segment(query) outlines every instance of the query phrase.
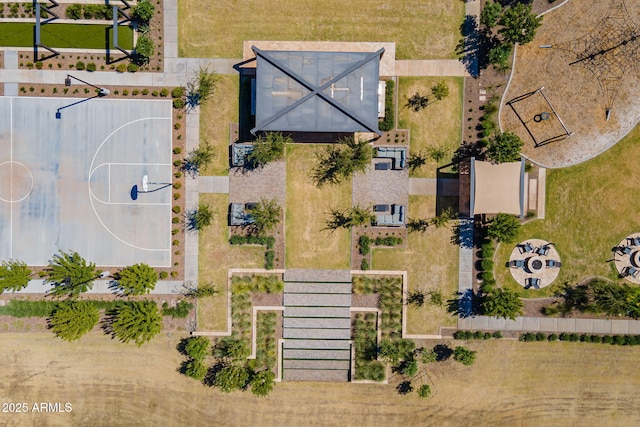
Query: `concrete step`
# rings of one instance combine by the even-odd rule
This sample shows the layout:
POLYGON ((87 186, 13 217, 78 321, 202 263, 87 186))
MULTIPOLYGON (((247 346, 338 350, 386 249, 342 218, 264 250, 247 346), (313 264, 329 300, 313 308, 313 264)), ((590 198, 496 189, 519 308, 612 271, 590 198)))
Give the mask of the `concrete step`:
POLYGON ((351 283, 311 283, 289 282, 285 282, 284 293, 302 293, 325 294, 350 294, 352 290, 351 283))
POLYGON ((350 350, 351 345, 349 341, 343 340, 316 340, 294 339, 288 339, 284 341, 283 349, 333 349, 350 350))
POLYGON ((331 381, 329 382, 349 381, 349 370, 307 370, 285 369, 283 371, 283 379, 286 381, 331 381))
POLYGON ((283 328, 316 328, 327 329, 325 328, 334 329, 351 329, 351 322, 349 318, 285 318, 283 324, 283 328))
POLYGON ((302 360, 292 359, 290 360, 284 360, 283 363, 284 369, 304 369, 319 370, 317 369, 326 370, 333 370, 337 369, 342 370, 348 370, 350 367, 350 360, 302 360))
POLYGON ((350 350, 311 350, 289 349, 285 349, 282 356, 283 360, 292 359, 322 360, 350 360, 351 354, 350 350))
POLYGON ((284 306, 305 306, 328 307, 351 307, 351 294, 288 294, 284 293, 284 306))
POLYGON ((351 333, 351 329, 307 329, 285 328, 283 330, 283 338, 288 339, 326 339, 349 340, 351 333))
POLYGON ((284 282, 306 282, 329 283, 351 283, 351 274, 349 270, 325 270, 303 269, 287 269, 284 274, 284 282))
POLYGON ((284 317, 309 317, 342 318, 350 318, 350 312, 349 307, 285 307, 284 313, 284 317))

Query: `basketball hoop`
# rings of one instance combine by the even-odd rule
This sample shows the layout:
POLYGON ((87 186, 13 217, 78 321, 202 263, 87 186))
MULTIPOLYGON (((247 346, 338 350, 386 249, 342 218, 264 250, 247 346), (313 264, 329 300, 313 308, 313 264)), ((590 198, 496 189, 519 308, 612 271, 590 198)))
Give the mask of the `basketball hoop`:
POLYGON ((148 191, 148 177, 146 174, 143 176, 142 183, 143 191, 146 192, 148 191))

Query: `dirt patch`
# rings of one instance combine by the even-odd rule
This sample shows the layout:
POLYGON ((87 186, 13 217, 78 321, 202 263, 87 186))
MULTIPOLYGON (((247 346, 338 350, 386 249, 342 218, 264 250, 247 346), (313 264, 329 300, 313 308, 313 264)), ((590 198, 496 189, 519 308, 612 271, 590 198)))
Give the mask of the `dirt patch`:
MULTIPOLYGON (((627 65, 637 61, 636 46, 640 43, 638 39, 622 44, 629 35, 625 33, 623 20, 616 21, 623 28, 618 32, 609 29, 603 19, 610 14, 616 15, 621 13, 616 7, 620 1, 597 0, 589 3, 572 1, 545 16, 534 40, 527 45, 518 47, 514 73, 504 100, 506 102, 531 93, 543 87, 545 94, 553 108, 550 112, 552 121, 562 121, 573 136, 545 143, 538 138, 536 143, 528 128, 535 124, 535 115, 544 112, 534 103, 535 97, 526 98, 514 105, 523 109, 519 116, 506 104, 501 111, 501 128, 517 133, 524 142, 523 154, 535 162, 547 167, 562 167, 579 163, 592 158, 613 145, 635 126, 640 116, 640 86, 637 74, 632 71, 626 72, 627 65), (553 48, 539 48, 542 44, 553 48)), ((640 3, 627 2, 626 7, 633 21, 638 22, 640 15, 640 3)))

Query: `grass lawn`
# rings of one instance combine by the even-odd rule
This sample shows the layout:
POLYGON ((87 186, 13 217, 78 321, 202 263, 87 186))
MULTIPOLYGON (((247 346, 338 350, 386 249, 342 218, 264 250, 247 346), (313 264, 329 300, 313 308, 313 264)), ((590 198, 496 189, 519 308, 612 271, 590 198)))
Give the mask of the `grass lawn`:
MULTIPOLYGON (((105 49, 106 42, 105 29, 110 27, 103 25, 71 24, 51 23, 41 27, 41 39, 44 45, 55 48, 105 49)), ((17 47, 32 47, 34 42, 34 31, 35 25, 31 23, 4 22, 0 27, 0 46, 17 47)), ((131 28, 124 26, 119 26, 119 43, 124 49, 131 50, 133 46, 133 32, 131 28)), ((112 43, 112 30, 109 30, 110 42, 112 43)))
POLYGON ((410 152, 417 154, 423 152, 429 147, 446 147, 449 153, 443 162, 439 165, 429 159, 429 162, 411 175, 417 177, 436 177, 436 168, 449 162, 454 151, 460 145, 462 120, 463 88, 463 78, 421 77, 403 77, 399 79, 398 105, 398 127, 402 129, 410 129, 410 152), (431 104, 421 111, 415 112, 407 107, 408 98, 417 93, 429 97, 431 104), (431 92, 433 86, 442 81, 447 83, 450 93, 448 97, 440 101, 434 99, 431 92))
MULTIPOLYGON (((608 260, 612 258, 612 248, 627 235, 640 231, 640 200, 636 197, 640 186, 640 176, 637 172, 637 166, 640 162, 640 127, 636 127, 630 134, 616 145, 596 158, 576 166, 557 170, 549 170, 547 176, 547 188, 546 219, 533 221, 524 225, 518 237, 518 241, 533 238, 539 238, 555 243, 563 264, 556 283, 575 282, 591 276, 603 276, 617 281, 617 273, 608 260)), ((508 285, 525 295, 533 297, 549 294, 549 289, 526 291, 513 280, 507 268, 503 267, 514 245, 501 245, 496 253, 495 272, 498 283, 503 286, 508 285)))
POLYGON ((200 137, 201 141, 208 141, 215 149, 216 155, 212 162, 202 171, 201 175, 227 175, 229 170, 229 124, 238 122, 238 109, 239 77, 236 75, 219 75, 214 96, 201 106, 200 115, 200 137))
POLYGON ((459 28, 464 19, 465 7, 463 1, 419 0, 354 0, 347 2, 336 0, 319 1, 315 0, 247 0, 243 2, 228 0, 213 2, 206 0, 182 0, 178 2, 179 12, 179 56, 185 57, 241 58, 243 41, 254 40, 342 41, 346 42, 365 41, 396 42, 396 58, 401 59, 426 59, 455 58, 455 47, 461 37, 459 28))
MULTIPOLYGON (((121 344, 99 333, 91 333, 72 344, 55 338, 51 333, 0 333, 0 346, 8 363, 0 364, 0 393, 7 402, 28 402, 30 409, 34 402, 70 402, 73 412, 3 414, 9 425, 89 425, 97 427, 119 425, 187 425, 254 426, 259 419, 259 426, 389 426, 538 425, 602 425, 633 426, 640 418, 640 396, 636 387, 640 382, 640 372, 637 368, 637 348, 578 343, 528 343, 506 340, 454 342, 450 345, 464 345, 478 352, 475 364, 469 367, 450 361, 429 365, 426 380, 431 386, 433 394, 427 401, 419 399, 415 391, 405 396, 398 395, 394 385, 305 382, 279 382, 267 398, 257 398, 250 392, 223 393, 200 384, 178 373, 177 369, 185 359, 175 348, 182 336, 161 334, 143 346, 121 344)), ((422 381, 414 381, 415 390, 422 381)))
POLYGON ((309 176, 310 172, 316 161, 315 152, 324 148, 321 145, 289 144, 286 149, 287 196, 286 203, 285 236, 286 268, 350 269, 350 234, 348 230, 337 230, 333 232, 325 230, 328 213, 333 209, 345 209, 351 207, 351 179, 339 185, 327 185, 321 189, 317 188, 309 176))
MULTIPOLYGON (((413 233, 408 235, 408 248, 386 249, 374 249, 372 253, 372 269, 379 270, 404 270, 408 271, 409 292, 420 290, 425 291, 438 289, 443 293, 445 300, 449 299, 458 288, 458 246, 451 243, 452 231, 450 227, 437 228, 430 226, 425 233, 413 233)), ((455 326, 457 319, 449 314, 444 307, 433 306, 427 303, 421 308, 408 307, 407 316, 407 334, 438 334, 440 326, 455 326)), ((409 217, 421 217, 430 218, 435 215, 436 205, 436 196, 410 196, 409 203, 409 217)))
POLYGON ((264 268, 264 247, 260 246, 243 247, 229 245, 228 240, 227 213, 228 209, 228 195, 222 194, 200 194, 200 201, 211 206, 213 214, 213 221, 211 225, 199 233, 199 282, 204 283, 212 282, 221 292, 212 298, 203 298, 198 300, 198 330, 205 331, 213 331, 226 330, 227 310, 227 271, 231 268, 264 268))

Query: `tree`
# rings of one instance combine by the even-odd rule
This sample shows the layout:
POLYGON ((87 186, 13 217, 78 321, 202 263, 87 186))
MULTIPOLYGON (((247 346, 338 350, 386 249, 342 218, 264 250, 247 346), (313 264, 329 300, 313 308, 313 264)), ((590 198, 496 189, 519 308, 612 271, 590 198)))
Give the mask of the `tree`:
POLYGON ((0 293, 9 290, 15 292, 25 288, 28 284, 32 273, 31 271, 24 262, 16 260, 11 260, 7 261, 3 261, 0 267, 0 293))
POLYGON ((431 219, 431 224, 437 228, 441 228, 447 226, 452 219, 453 219, 454 215, 453 209, 449 207, 450 208, 443 209, 440 214, 431 219))
POLYGON ((195 283, 188 281, 183 285, 183 289, 181 292, 183 295, 189 298, 199 298, 210 297, 220 293, 212 283, 201 283, 196 285, 195 283))
POLYGON ((154 289, 158 279, 158 274, 155 269, 144 263, 138 263, 124 268, 114 275, 114 277, 119 287, 125 296, 134 295, 139 295, 149 293, 149 291, 154 289))
POLYGON ((519 232, 521 225, 519 219, 513 215, 502 213, 498 213, 491 221, 487 228, 487 233, 488 237, 499 242, 508 243, 514 242, 519 232))
POLYGON ((205 203, 200 202, 197 207, 189 212, 186 217, 186 226, 189 231, 200 231, 207 227, 212 223, 213 217, 213 213, 209 205, 205 203))
POLYGON ((202 381, 206 376, 207 372, 207 368, 203 363, 202 359, 191 359, 186 361, 184 365, 183 371, 185 375, 189 377, 198 381, 202 381))
POLYGON ((502 8, 501 3, 487 2, 484 7, 481 13, 480 18, 480 23, 488 28, 492 28, 497 24, 502 12, 502 8))
POLYGON ((319 188, 326 184, 338 184, 358 172, 364 172, 371 162, 372 156, 372 150, 369 142, 362 140, 356 141, 354 137, 346 137, 340 139, 337 144, 327 146, 325 150, 316 152, 316 163, 311 172, 311 177, 319 188))
POLYGON ((99 320, 99 310, 92 302, 84 301, 72 300, 59 303, 51 315, 48 320, 49 327, 54 333, 58 337, 68 341, 76 340, 94 328, 97 324, 99 320))
POLYGON ((428 292, 429 297, 430 301, 429 301, 432 305, 440 307, 444 305, 444 297, 442 292, 438 289, 433 289, 428 292))
POLYGON ((326 223, 326 229, 333 231, 342 228, 349 229, 353 227, 366 226, 370 225, 375 218, 370 209, 361 207, 357 205, 344 210, 339 210, 335 209, 330 212, 330 216, 326 223))
POLYGON ((114 309, 112 318, 111 327, 113 335, 125 343, 132 341, 139 346, 149 341, 162 330, 162 318, 155 301, 130 301, 121 303, 114 309))
POLYGON ((247 341, 237 336, 232 336, 221 338, 216 344, 213 349, 213 355, 217 358, 221 359, 240 360, 246 358, 249 354, 249 350, 247 341))
POLYGON ((429 103, 428 97, 420 95, 421 94, 417 92, 409 98, 407 102, 406 107, 411 109, 412 111, 417 112, 427 107, 429 103))
POLYGON ((487 157, 497 163, 511 162, 517 160, 520 156, 520 150, 524 144, 516 134, 509 132, 505 132, 503 133, 497 133, 490 141, 486 153, 487 157))
POLYGON ((141 23, 148 23, 152 18, 154 14, 155 6, 148 0, 140 0, 137 4, 133 9, 132 16, 136 22, 141 23))
POLYGON ((416 375, 418 371, 418 363, 414 360, 409 360, 402 364, 401 372, 404 376, 408 377, 412 377, 416 375))
POLYGON ((135 58, 135 62, 139 65, 147 63, 154 53, 154 44, 151 38, 147 36, 143 35, 138 37, 135 48, 134 56, 135 58))
POLYGON ((274 386, 275 374, 270 370, 264 370, 255 374, 251 380, 251 390, 253 394, 259 397, 266 397, 270 393, 274 386))
POLYGON ((259 236, 264 235, 272 230, 280 221, 282 213, 282 209, 278 204, 276 198, 272 199, 263 199, 248 210, 247 213, 253 218, 253 222, 249 225, 252 233, 259 236))
POLYGON ((450 91, 448 86, 446 82, 442 81, 434 85, 431 89, 432 93, 436 99, 438 101, 442 101, 440 100, 444 99, 449 96, 450 91))
POLYGON ((205 358, 208 354, 211 346, 209 339, 203 336, 195 336, 188 339, 184 349, 186 354, 193 359, 201 360, 205 358))
POLYGON ((498 32, 503 35, 505 40, 513 44, 518 43, 522 45, 530 42, 534 39, 537 29, 541 24, 542 16, 538 17, 532 13, 532 6, 522 3, 518 3, 505 10, 499 22, 503 27, 498 32))
POLYGON ((48 266, 44 271, 45 277, 44 284, 52 284, 53 288, 48 292, 54 296, 68 295, 71 297, 76 297, 81 293, 91 289, 94 281, 100 274, 93 263, 88 263, 75 251, 66 253, 62 251, 54 255, 48 266))
POLYGON ((182 169, 193 176, 197 176, 201 170, 208 166, 216 155, 214 147, 209 144, 208 141, 204 141, 191 151, 183 161, 182 169))
POLYGON ((512 50, 512 45, 505 43, 499 43, 494 46, 490 48, 488 55, 488 62, 494 65, 497 69, 502 70, 509 69, 508 60, 511 54, 512 50))
POLYGON ((459 362, 466 366, 472 365, 475 361, 477 351, 473 351, 461 346, 459 346, 454 349, 454 360, 459 362))
POLYGON ((229 394, 231 391, 244 389, 247 385, 249 380, 249 373, 246 367, 239 365, 224 366, 215 376, 214 385, 222 391, 229 394))
POLYGON ((424 348, 421 354, 421 360, 423 364, 433 363, 437 361, 437 353, 432 349, 424 350, 424 348))
POLYGON ((434 162, 439 163, 445 159, 449 154, 449 148, 443 145, 441 146, 432 146, 427 148, 427 151, 429 156, 434 162))
POLYGON ((494 288, 492 290, 481 297, 481 307, 484 315, 508 318, 514 321, 517 316, 522 315, 523 303, 515 292, 508 289, 494 288))
POLYGON ((417 393, 420 398, 424 399, 428 398, 431 394, 431 389, 429 385, 428 384, 424 384, 418 388, 417 393))
POLYGON ((293 139, 289 136, 285 136, 279 132, 268 132, 268 133, 254 142, 253 151, 248 156, 248 160, 251 167, 261 167, 273 161, 281 160, 284 156, 284 151, 286 143, 293 143, 293 139))
POLYGON ((200 68, 187 83, 187 104, 192 108, 193 108, 204 103, 212 97, 215 93, 216 86, 219 80, 219 78, 215 72, 210 72, 208 68, 200 68))

